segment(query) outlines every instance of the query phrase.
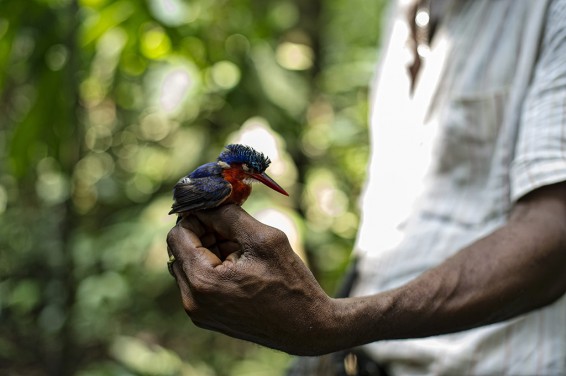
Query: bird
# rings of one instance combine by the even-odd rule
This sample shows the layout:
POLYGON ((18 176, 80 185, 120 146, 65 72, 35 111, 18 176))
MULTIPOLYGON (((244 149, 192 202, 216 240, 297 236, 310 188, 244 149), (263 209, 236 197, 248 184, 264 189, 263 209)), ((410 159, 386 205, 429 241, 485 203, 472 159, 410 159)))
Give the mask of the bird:
POLYGON ((173 201, 172 208, 169 214, 179 214, 178 222, 183 214, 217 207, 223 204, 235 204, 241 206, 251 194, 252 189, 251 184, 255 182, 260 182, 272 189, 286 196, 290 196, 281 186, 265 173, 271 162, 268 157, 249 146, 238 144, 230 144, 220 153, 216 161, 203 164, 179 180, 175 185, 173 191, 173 201))

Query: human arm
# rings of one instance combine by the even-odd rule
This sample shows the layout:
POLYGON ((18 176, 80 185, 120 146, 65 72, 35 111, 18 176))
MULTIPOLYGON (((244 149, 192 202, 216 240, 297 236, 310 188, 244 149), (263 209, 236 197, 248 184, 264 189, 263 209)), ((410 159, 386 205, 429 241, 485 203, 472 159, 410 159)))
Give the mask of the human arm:
POLYGON ((366 338, 392 339, 422 337, 459 331, 500 321, 517 316, 550 303, 563 295, 566 290, 566 182, 539 188, 516 203, 506 224, 487 236, 472 243, 438 266, 428 271, 402 287, 366 298, 355 298, 345 299, 340 303, 350 306, 345 322, 366 320, 366 327, 359 331, 354 345, 367 342, 366 338), (370 309, 373 304, 381 307, 377 315, 370 309))
POLYGON ((238 207, 226 206, 185 219, 169 233, 168 244, 176 259, 174 269, 186 312, 197 325, 294 354, 316 355, 384 339, 421 337, 458 331, 508 319, 545 305, 560 297, 566 290, 566 182, 539 188, 516 203, 506 225, 463 249, 451 258, 400 288, 371 296, 341 299, 332 299, 325 294, 307 268, 294 253, 283 233, 258 222, 238 207), (222 251, 230 255, 223 261, 222 251))

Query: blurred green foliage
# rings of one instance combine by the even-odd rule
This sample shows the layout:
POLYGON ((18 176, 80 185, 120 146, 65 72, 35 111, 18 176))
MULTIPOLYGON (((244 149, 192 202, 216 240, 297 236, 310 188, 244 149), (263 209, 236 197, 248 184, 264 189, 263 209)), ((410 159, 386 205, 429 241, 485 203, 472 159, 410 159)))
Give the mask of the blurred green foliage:
POLYGON ((175 223, 167 214, 171 201, 171 188, 177 179, 198 165, 214 159, 228 140, 245 140, 258 134, 273 144, 276 151, 271 173, 292 194, 289 200, 258 188, 244 208, 259 216, 264 208, 276 208, 281 223, 288 223, 298 251, 305 249, 307 261, 324 288, 332 294, 349 259, 358 222, 357 200, 364 178, 368 154, 367 125, 367 86, 374 67, 383 1, 377 0, 145 0, 1 0, 0 9, 0 374, 14 375, 271 375, 283 372, 290 356, 193 327, 183 311, 176 286, 166 270, 165 234, 175 223))

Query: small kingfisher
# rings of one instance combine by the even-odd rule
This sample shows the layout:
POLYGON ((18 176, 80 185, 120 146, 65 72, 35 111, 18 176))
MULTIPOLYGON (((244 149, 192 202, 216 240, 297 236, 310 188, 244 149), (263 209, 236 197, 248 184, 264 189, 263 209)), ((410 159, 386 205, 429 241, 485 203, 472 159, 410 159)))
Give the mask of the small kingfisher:
POLYGON ((252 190, 251 183, 258 181, 284 195, 289 196, 284 189, 264 172, 271 162, 268 157, 248 146, 237 144, 229 144, 219 155, 216 162, 211 162, 200 166, 183 178, 175 185, 173 195, 174 201, 170 214, 176 213, 180 214, 197 210, 213 208, 223 204, 233 203, 241 206, 249 196, 252 190))

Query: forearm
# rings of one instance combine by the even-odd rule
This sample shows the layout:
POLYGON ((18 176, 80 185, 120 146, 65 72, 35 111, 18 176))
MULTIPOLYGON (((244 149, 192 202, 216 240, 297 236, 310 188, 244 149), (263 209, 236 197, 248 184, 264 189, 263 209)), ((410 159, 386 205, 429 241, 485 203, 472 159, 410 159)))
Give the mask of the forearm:
POLYGON ((367 297, 336 299, 329 298, 291 248, 285 235, 280 231, 260 223, 239 207, 232 204, 199 213, 182 221, 170 231, 167 241, 170 253, 174 256, 173 270, 182 295, 184 308, 196 325, 295 354, 316 355, 384 339, 413 338, 448 333, 507 319, 544 305, 561 296, 566 289, 566 182, 537 191, 516 206, 507 224, 495 232, 464 249, 448 260, 400 288, 367 297))
POLYGON ((544 189, 516 206, 507 225, 470 245, 437 267, 426 272, 411 282, 397 289, 369 297, 344 299, 336 301, 339 320, 346 324, 343 336, 351 346, 383 339, 415 338, 454 332, 504 320, 516 316, 545 305, 560 297, 566 290, 566 223, 565 186, 564 184, 544 189))

